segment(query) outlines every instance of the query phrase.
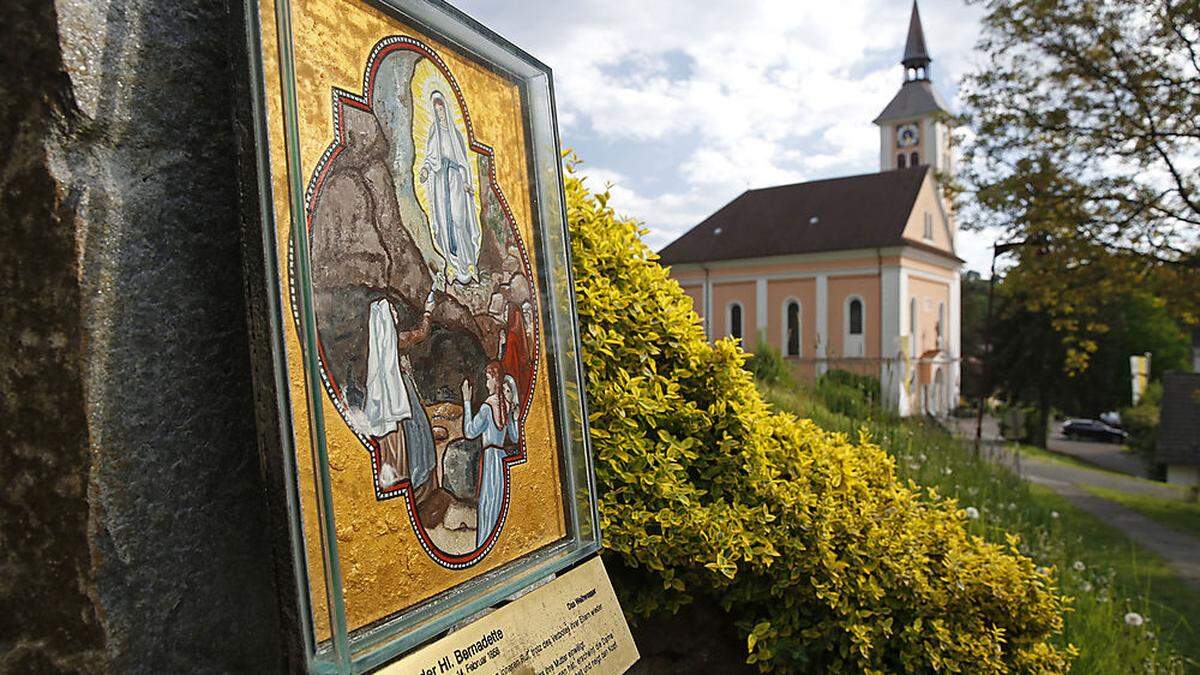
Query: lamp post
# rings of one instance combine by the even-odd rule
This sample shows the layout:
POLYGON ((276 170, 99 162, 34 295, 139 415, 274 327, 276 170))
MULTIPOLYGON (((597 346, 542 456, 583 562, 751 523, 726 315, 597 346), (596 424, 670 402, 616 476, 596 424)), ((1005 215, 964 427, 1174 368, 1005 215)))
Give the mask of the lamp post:
POLYGON ((983 382, 979 394, 977 413, 974 450, 976 454, 980 453, 982 438, 982 424, 986 402, 994 387, 992 373, 992 337, 993 303, 997 257, 1025 244, 1023 241, 994 244, 990 271, 984 332, 983 382))

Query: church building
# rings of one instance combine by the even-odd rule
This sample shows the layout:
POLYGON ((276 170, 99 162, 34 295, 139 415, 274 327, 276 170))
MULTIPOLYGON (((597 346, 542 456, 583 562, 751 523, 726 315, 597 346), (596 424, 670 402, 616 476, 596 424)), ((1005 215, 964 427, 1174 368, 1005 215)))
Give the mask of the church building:
POLYGON ((752 352, 762 341, 780 350, 801 378, 814 378, 835 368, 880 378, 882 401, 902 414, 946 415, 957 403, 960 383, 960 259, 955 252, 956 226, 937 176, 953 174, 950 110, 931 83, 928 55, 918 9, 914 1, 903 58, 904 80, 899 90, 874 121, 880 132, 880 172, 748 190, 663 249, 660 257, 693 300, 709 338, 736 337, 752 352))

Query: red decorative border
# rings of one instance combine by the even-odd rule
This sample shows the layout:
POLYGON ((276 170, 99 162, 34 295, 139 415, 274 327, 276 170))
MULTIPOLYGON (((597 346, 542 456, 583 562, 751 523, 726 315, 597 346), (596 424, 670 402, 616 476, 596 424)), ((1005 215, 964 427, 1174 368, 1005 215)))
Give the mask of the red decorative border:
MULTIPOLYGON (((334 87, 332 91, 332 109, 335 137, 319 159, 304 195, 306 239, 311 251, 314 209, 331 165, 347 146, 342 120, 342 106, 349 106, 372 113, 370 102, 373 93, 376 73, 384 57, 396 51, 411 51, 419 54, 435 65, 450 84, 464 118, 471 150, 488 158, 488 184, 498 201, 520 253, 530 287, 536 299, 537 292, 528 254, 509 205, 497 182, 493 149, 476 139, 468 109, 459 85, 444 62, 431 47, 414 38, 405 36, 389 36, 376 43, 367 60, 363 80, 363 94, 359 95, 334 87)), ((532 302, 534 346, 532 357, 533 372, 518 423, 518 453, 502 459, 504 485, 503 500, 496 525, 484 545, 467 554, 455 555, 445 553, 436 547, 419 521, 409 478, 402 480, 393 487, 383 491, 378 484, 380 448, 375 440, 355 431, 356 436, 370 454, 374 489, 377 501, 404 496, 410 523, 426 553, 445 568, 460 569, 474 565, 490 552, 506 522, 510 500, 510 467, 526 462, 527 455, 524 429, 536 387, 541 346, 538 302, 532 302)), ((318 334, 316 342, 322 382, 335 407, 351 429, 337 385, 327 373, 324 349, 318 334)), ((289 246, 288 259, 289 288, 294 321, 300 325, 296 292, 294 250, 289 246)))

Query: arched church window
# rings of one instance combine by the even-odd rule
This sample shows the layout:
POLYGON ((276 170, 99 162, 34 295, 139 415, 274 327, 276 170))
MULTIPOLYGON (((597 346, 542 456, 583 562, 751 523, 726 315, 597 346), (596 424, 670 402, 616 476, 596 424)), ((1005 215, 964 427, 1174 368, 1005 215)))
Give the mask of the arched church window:
POLYGON ((850 335, 863 335, 863 302, 856 298, 849 303, 849 331, 850 335))
POLYGON ((728 332, 731 337, 740 340, 743 338, 742 320, 742 306, 739 302, 734 302, 729 305, 728 314, 728 332))
POLYGON ((910 166, 915 167, 919 166, 919 156, 917 152, 913 152, 910 156, 910 166))
POLYGON ((800 316, 801 310, 800 305, 796 300, 792 300, 787 303, 785 312, 786 324, 786 356, 800 356, 800 347, 801 343, 800 328, 800 316))
POLYGON ((845 313, 843 346, 844 356, 854 358, 865 356, 865 320, 864 303, 860 296, 848 296, 844 308, 845 313))
POLYGON ((906 158, 904 154, 900 153, 897 157, 897 168, 906 168, 906 158))

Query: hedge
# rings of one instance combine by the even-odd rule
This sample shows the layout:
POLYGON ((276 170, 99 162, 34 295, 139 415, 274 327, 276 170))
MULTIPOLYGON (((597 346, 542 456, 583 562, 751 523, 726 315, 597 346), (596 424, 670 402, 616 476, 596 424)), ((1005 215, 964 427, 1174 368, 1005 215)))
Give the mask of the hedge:
POLYGON ((635 619, 660 611, 683 611, 698 593, 719 599, 746 641, 747 660, 766 672, 1065 672, 1074 649, 1053 644, 1068 605, 1047 574, 1017 552, 1015 538, 1000 546, 967 533, 957 503, 897 479, 891 456, 869 440, 825 432, 810 421, 769 409, 743 365, 746 355, 732 340, 706 341, 690 300, 642 241, 640 226, 613 213, 606 192, 591 193, 570 165, 565 185, 606 555, 617 574, 623 608, 635 619))

